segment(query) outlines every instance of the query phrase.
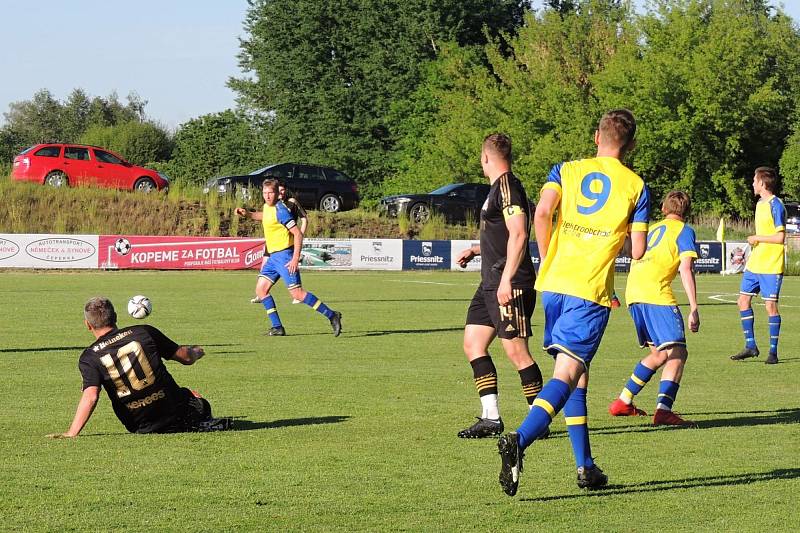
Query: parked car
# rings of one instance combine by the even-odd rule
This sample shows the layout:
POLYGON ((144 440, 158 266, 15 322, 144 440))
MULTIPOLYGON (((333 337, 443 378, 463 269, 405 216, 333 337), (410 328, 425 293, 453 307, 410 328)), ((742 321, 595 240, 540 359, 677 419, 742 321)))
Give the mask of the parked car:
POLYGON ((352 209, 358 206, 359 201, 358 186, 349 176, 332 168, 308 164, 282 163, 268 165, 245 175, 216 177, 208 180, 203 193, 234 194, 246 201, 251 199, 253 189, 260 190, 263 179, 276 178, 283 182, 305 209, 318 209, 329 212, 335 212, 352 209))
POLYGON ((477 223, 480 217, 480 210, 489 192, 490 188, 489 184, 459 183, 446 185, 426 194, 411 194, 390 196, 382 199, 379 206, 382 213, 390 217, 406 216, 415 223, 425 223, 433 212, 441 214, 448 222, 464 222, 471 219, 477 223))
POLYGON ((131 164, 119 155, 107 149, 88 145, 53 143, 45 143, 29 147, 14 158, 11 176, 13 180, 34 182, 54 187, 76 186, 89 184, 103 187, 136 190, 146 192, 169 189, 169 177, 156 171, 131 164))
POLYGON ((786 209, 787 215, 786 232, 792 234, 800 233, 800 204, 797 202, 792 202, 788 201, 784 204, 786 209))

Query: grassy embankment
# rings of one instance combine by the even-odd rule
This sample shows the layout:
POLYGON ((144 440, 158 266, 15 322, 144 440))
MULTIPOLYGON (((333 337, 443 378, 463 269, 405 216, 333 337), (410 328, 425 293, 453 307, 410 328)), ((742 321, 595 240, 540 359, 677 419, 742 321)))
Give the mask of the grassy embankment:
MULTIPOLYGON (((168 194, 143 194, 97 188, 79 187, 60 190, 2 179, 0 183, 0 193, 5 209, 0 210, 0 233, 45 233, 214 236, 261 236, 261 224, 247 220, 241 220, 233 214, 234 208, 243 205, 234 198, 203 194, 199 188, 187 188, 174 183, 168 194)), ((477 237, 477 226, 448 225, 439 217, 434 217, 424 225, 409 224, 408 220, 385 219, 373 211, 358 209, 352 211, 334 214, 310 211, 307 237, 334 238, 379 238, 468 239, 477 237)), ((261 207, 259 202, 247 207, 261 207)))
MULTIPOLYGON (((242 204, 234 198, 203 194, 199 188, 173 184, 168 194, 144 194, 105 189, 84 187, 57 189, 0 179, 0 195, 4 209, 0 209, 0 233, 114 234, 258 237, 262 235, 260 223, 233 217, 233 210, 242 204)), ((449 225, 436 215, 424 225, 411 224, 407 219, 387 219, 365 208, 336 214, 309 211, 308 238, 408 238, 429 240, 438 239, 474 239, 478 237, 477 225, 471 222, 466 225, 449 225)), ((714 240, 719 218, 708 214, 700 214, 692 220, 699 240, 714 240)), ((743 241, 753 232, 752 221, 727 221, 726 239, 743 241)), ((800 274, 800 252, 797 245, 791 245, 789 260, 789 274, 800 274)), ((251 208, 261 207, 259 201, 247 206, 251 208)))

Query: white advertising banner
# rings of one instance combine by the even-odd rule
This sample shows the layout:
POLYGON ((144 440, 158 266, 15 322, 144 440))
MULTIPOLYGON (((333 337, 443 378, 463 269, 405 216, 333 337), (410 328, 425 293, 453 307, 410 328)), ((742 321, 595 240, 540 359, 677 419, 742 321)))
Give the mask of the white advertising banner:
POLYGON ((0 234, 0 268, 6 267, 23 268, 50 268, 55 269, 78 268, 98 268, 98 251, 99 239, 97 235, 60 235, 38 234, 0 234))
POLYGON ((462 271, 480 271, 481 267, 481 257, 479 256, 474 257, 468 264, 466 268, 462 268, 456 261, 456 260, 462 251, 474 245, 479 245, 480 243, 479 239, 472 240, 451 240, 451 264, 450 266, 451 270, 462 271))
POLYGON ((352 268, 355 270, 402 270, 403 262, 403 241, 400 239, 352 239, 352 268))

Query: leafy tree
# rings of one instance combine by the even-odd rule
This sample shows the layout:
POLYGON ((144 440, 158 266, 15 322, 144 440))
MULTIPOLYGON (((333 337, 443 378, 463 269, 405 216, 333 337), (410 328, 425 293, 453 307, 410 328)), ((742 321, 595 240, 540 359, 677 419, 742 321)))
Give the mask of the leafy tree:
POLYGON ((121 103, 114 92, 108 98, 95 97, 90 99, 82 89, 75 89, 63 103, 58 101, 48 90, 44 89, 34 94, 32 100, 10 103, 8 111, 4 113, 6 121, 5 128, 15 131, 22 141, 28 145, 43 142, 77 142, 81 134, 91 125, 102 125, 107 126, 127 122, 144 120, 144 108, 147 102, 142 100, 134 93, 129 94, 127 104, 121 103))
POLYGON ((254 77, 229 80, 230 86, 240 94, 240 104, 257 112, 271 126, 270 151, 284 159, 302 160, 334 165, 354 176, 367 194, 390 170, 391 155, 396 141, 395 131, 397 115, 389 113, 393 104, 409 95, 418 84, 426 63, 436 57, 444 43, 452 41, 465 45, 485 42, 486 36, 514 31, 521 21, 522 3, 516 0, 458 0, 387 2, 380 0, 296 0, 292 2, 253 0, 245 21, 246 36, 241 42, 240 65, 254 77))
POLYGON ((437 108, 435 120, 429 121, 430 129, 423 132, 411 130, 399 143, 405 154, 401 159, 399 176, 390 181, 391 186, 432 175, 440 182, 483 180, 478 159, 481 139, 490 132, 502 131, 511 135, 514 146, 515 170, 524 182, 530 195, 534 196, 551 166, 558 161, 593 154, 592 134, 602 109, 592 80, 615 56, 634 47, 637 34, 630 28, 631 11, 617 2, 600 0, 584 0, 573 10, 548 9, 538 14, 530 13, 519 33, 508 42, 508 55, 501 43, 493 42, 481 52, 468 53, 462 48, 442 55, 438 68, 415 93, 417 98, 437 108))
POLYGON ((132 163, 139 165, 145 165, 149 163, 168 159, 172 150, 172 141, 168 132, 163 128, 151 122, 142 122, 130 121, 110 126, 97 125, 91 126, 81 135, 79 142, 108 148, 120 154, 132 163))
POLYGON ((195 184, 203 184, 209 178, 223 174, 237 174, 249 172, 267 163, 262 133, 258 132, 244 115, 228 110, 219 113, 204 115, 181 125, 174 138, 174 146, 171 161, 159 167, 175 180, 195 184))

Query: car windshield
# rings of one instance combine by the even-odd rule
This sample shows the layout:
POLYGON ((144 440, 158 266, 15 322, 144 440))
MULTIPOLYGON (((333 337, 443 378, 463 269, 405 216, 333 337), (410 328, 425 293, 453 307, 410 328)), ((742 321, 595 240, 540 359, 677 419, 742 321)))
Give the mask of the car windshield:
POLYGON ((23 155, 29 152, 38 145, 34 145, 32 146, 27 148, 19 153, 19 155, 23 155))
POLYGON ((248 174, 251 175, 259 175, 266 171, 266 170, 276 166, 273 164, 258 169, 248 174))
POLYGON ((443 195, 447 194, 452 191, 461 186, 461 184, 448 184, 437 189, 428 194, 435 195, 443 195))

